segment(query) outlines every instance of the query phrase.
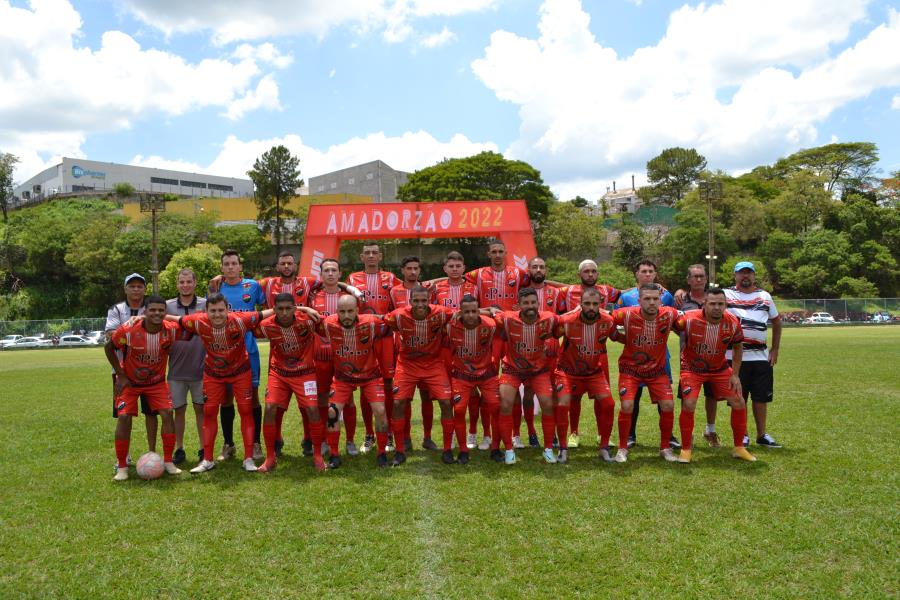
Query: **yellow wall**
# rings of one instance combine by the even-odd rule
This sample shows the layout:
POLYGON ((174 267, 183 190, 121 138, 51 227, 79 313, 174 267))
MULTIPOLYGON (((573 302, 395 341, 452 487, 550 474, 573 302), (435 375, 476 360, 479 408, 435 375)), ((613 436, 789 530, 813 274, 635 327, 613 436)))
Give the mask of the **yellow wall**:
MULTIPOLYGON (((252 198, 245 198, 205 198, 199 199, 185 198, 175 201, 166 203, 166 211, 170 213, 191 216, 201 212, 208 213, 217 212, 219 221, 256 221, 257 210, 252 198)), ((294 196, 287 207, 294 210, 313 204, 366 204, 374 202, 371 196, 348 194, 320 194, 313 196, 294 196)), ((138 202, 129 202, 123 205, 123 212, 134 223, 141 219, 140 207, 138 202)))

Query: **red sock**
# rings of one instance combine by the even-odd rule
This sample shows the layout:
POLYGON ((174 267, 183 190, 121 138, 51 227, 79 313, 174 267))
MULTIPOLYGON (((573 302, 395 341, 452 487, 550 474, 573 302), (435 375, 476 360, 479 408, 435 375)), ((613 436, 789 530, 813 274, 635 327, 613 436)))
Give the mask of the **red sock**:
POLYGON ((175 442, 175 432, 171 433, 162 433, 161 435, 164 454, 164 462, 172 462, 172 455, 174 450, 175 442))
MULTIPOLYGON (((492 414, 496 409, 489 406, 486 402, 482 401, 480 404, 481 419, 482 423, 483 436, 487 437, 491 437, 495 419, 497 418, 492 414)), ((498 431, 495 437, 499 440, 499 433, 498 431)))
MULTIPOLYGON (((363 422, 367 436, 374 435, 373 418, 373 412, 370 403, 365 398, 361 397, 360 402, 363 422)), ((392 410, 393 401, 392 396, 387 396, 389 390, 385 389, 386 402, 385 406, 388 411, 392 410), (386 400, 391 397, 390 404, 386 400)), ((391 412, 386 413, 390 416, 391 412)))
POLYGON ((388 432, 376 432, 375 437, 376 437, 377 453, 379 454, 383 454, 387 451, 385 449, 387 444, 388 432))
POLYGON ((115 449, 119 468, 127 468, 127 457, 129 449, 130 441, 129 439, 115 439, 115 449))
POLYGON ((598 434, 600 438, 600 448, 606 448, 609 444, 613 425, 615 409, 615 403, 612 397, 610 396, 598 400, 594 399, 594 411, 597 418, 597 424, 598 434))
POLYGON ((395 446, 402 454, 405 450, 404 443, 406 420, 402 418, 391 418, 391 429, 393 433, 395 446))
MULTIPOLYGON (((286 410, 278 409, 276 412, 275 422, 276 428, 276 438, 274 438, 278 440, 283 441, 282 430, 283 421, 286 410)), ((299 412, 303 413, 302 408, 299 412)))
POLYGON ((204 459, 208 461, 213 461, 213 449, 218 430, 218 419, 219 405, 207 401, 204 405, 203 443, 204 447, 204 459))
POLYGON ((512 450, 512 439, 513 419, 513 415, 505 415, 501 413, 499 416, 498 421, 499 435, 503 442, 506 450, 512 450))
POLYGON ((568 429, 570 421, 570 412, 571 408, 568 406, 557 405, 555 408, 555 415, 556 433, 559 443, 561 449, 567 449, 567 445, 568 429))
POLYGON ((556 428, 556 420, 552 407, 550 410, 541 413, 541 420, 543 432, 544 444, 544 449, 549 449, 553 447, 553 440, 556 428))
POLYGON ((660 413, 660 449, 670 448, 670 442, 674 425, 674 409, 673 411, 663 412, 660 413))
POLYGON ((321 457, 322 453, 322 444, 325 431, 325 423, 320 420, 317 422, 309 422, 310 437, 312 444, 314 457, 321 457))
POLYGON ((355 403, 350 404, 345 406, 343 410, 343 419, 347 441, 349 442, 354 440, 357 423, 357 409, 355 403))
POLYGON ((485 421, 489 424, 490 430, 495 434, 491 439, 491 450, 498 450, 500 444, 501 438, 499 421, 500 419, 499 405, 494 405, 487 408, 487 418, 483 417, 483 424, 485 421))
POLYGON ((627 444, 631 426, 632 414, 619 410, 618 421, 619 449, 627 449, 627 444))
POLYGON ((329 430, 326 434, 327 441, 329 448, 329 452, 331 456, 336 456, 340 455, 339 447, 340 439, 340 429, 338 426, 338 429, 334 431, 329 430))
MULTIPOLYGON (((301 408, 300 411, 302 423, 303 431, 303 440, 311 439, 311 434, 309 417, 305 408, 301 408)), ((279 433, 281 433, 281 429, 279 427, 279 433)))
MULTIPOLYGON (((580 430, 580 417, 582 406, 581 399, 575 399, 573 397, 568 410, 569 428, 573 434, 578 434, 580 430)), ((562 438, 560 438, 560 442, 562 442, 562 438)))
POLYGON ((440 421, 442 430, 443 440, 443 450, 446 451, 450 450, 452 445, 452 440, 455 428, 455 419, 441 419, 440 421))
POLYGON ((692 450, 692 438, 695 424, 694 411, 687 411, 682 408, 679 417, 679 423, 682 440, 681 439, 682 448, 686 450, 692 450))
POLYGON ((318 405, 317 407, 320 421, 327 422, 328 418, 329 407, 328 404, 323 405, 318 405))
POLYGON ((466 428, 466 421, 467 413, 472 414, 468 411, 468 407, 460 402, 454 409, 454 427, 460 451, 467 451, 466 428))
MULTIPOLYGON (((532 399, 523 401, 523 416, 525 421, 529 436, 537 434, 535 426, 535 422, 534 401, 532 396, 532 399)), ((543 422, 543 416, 542 418, 542 424, 543 422)), ((553 417, 552 413, 550 416, 553 417)))
POLYGON ((433 401, 429 401, 421 400, 421 407, 422 417, 423 423, 424 439, 431 439, 434 417, 434 405, 433 401))
POLYGON ((731 415, 731 424, 733 433, 734 445, 736 447, 743 445, 743 439, 746 434, 747 422, 747 411, 746 406, 741 409, 732 408, 731 415))
POLYGON ((521 399, 517 397, 514 403, 512 411, 512 435, 516 436, 520 436, 521 429, 522 413, 523 406, 521 399))
POLYGON ((480 401, 480 395, 473 391, 468 400, 468 416, 469 420, 468 433, 474 436, 477 432, 477 427, 479 415, 480 401))
MULTIPOLYGON (((404 429, 402 438, 398 441, 403 442, 408 439, 411 439, 411 431, 412 409, 412 400, 406 402, 404 409, 404 429)), ((395 440, 395 446, 397 441, 395 440)))
POLYGON ((275 442, 277 438, 278 428, 277 423, 266 423, 264 422, 262 427, 264 444, 266 449, 266 455, 265 464, 273 464, 276 462, 275 449, 275 442))

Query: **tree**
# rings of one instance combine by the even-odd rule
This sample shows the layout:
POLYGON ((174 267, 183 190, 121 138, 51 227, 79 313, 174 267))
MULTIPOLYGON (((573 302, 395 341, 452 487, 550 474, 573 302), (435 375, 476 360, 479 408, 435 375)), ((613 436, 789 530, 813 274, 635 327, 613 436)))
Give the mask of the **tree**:
POLYGON ((693 148, 688 149, 677 147, 665 149, 656 157, 647 162, 647 176, 655 196, 663 200, 666 204, 671 205, 682 199, 693 183, 697 181, 702 171, 706 168, 707 160, 693 148))
POLYGON ((784 188, 778 196, 769 202, 767 209, 768 215, 778 229, 792 233, 800 234, 819 224, 822 218, 831 207, 833 203, 830 193, 824 189, 822 177, 806 171, 799 171, 788 176, 784 188))
POLYGON ((853 142, 849 143, 837 143, 801 150, 776 162, 774 169, 781 174, 785 174, 802 170, 808 170, 824 179, 826 190, 831 194, 839 193, 842 200, 851 190, 862 190, 872 186, 879 158, 876 144, 868 142, 853 142))
POLYGON ((877 286, 864 278, 843 277, 836 282, 835 289, 841 298, 872 298, 877 297, 879 292, 877 286))
POLYGON ((614 258, 616 262, 627 269, 633 269, 637 262, 644 258, 648 242, 647 236, 638 222, 624 215, 615 228, 618 235, 614 244, 614 258))
POLYGON ((0 211, 1 209, 4 222, 7 221, 8 215, 9 203, 13 196, 13 179, 15 166, 19 161, 18 157, 10 153, 0 153, 0 211))
MULTIPOLYGON (((708 224, 706 210, 696 206, 680 212, 675 218, 676 226, 671 229, 659 245, 659 255, 666 259, 659 261, 659 273, 662 279, 672 285, 681 285, 687 272, 687 268, 692 264, 706 264, 707 260, 705 257, 708 251, 708 224)), ((737 249, 734 240, 724 227, 716 226, 715 233, 716 254, 720 265, 737 249)), ((728 274, 718 268, 718 282, 724 281, 728 274)))
POLYGON ((133 196, 135 192, 134 186, 129 183, 125 182, 121 182, 115 184, 113 188, 115 193, 117 197, 121 199, 125 199, 129 198, 133 196))
POLYGON ((117 239, 123 234, 127 225, 127 217, 110 213, 99 217, 92 222, 90 227, 83 228, 76 233, 69 242, 65 256, 65 263, 70 273, 78 279, 79 285, 78 305, 85 314, 103 314, 103 310, 115 301, 121 288, 118 269, 114 265, 115 247, 117 239))
POLYGON ((544 224, 539 231, 537 237, 537 245, 539 253, 545 257, 562 257, 575 258, 596 257, 599 247, 605 240, 605 231, 602 227, 602 219, 590 216, 571 202, 555 203, 550 209, 549 214, 544 224))
POLYGON ((296 190, 303 185, 303 180, 300 176, 299 158, 293 156, 284 145, 274 147, 255 160, 253 168, 247 173, 256 188, 254 200, 258 210, 257 221, 263 233, 273 233, 276 249, 276 256, 280 253, 282 238, 282 223, 284 219, 296 217, 295 212, 285 207, 287 202, 296 194, 296 190))
POLYGON ((252 273, 261 267, 263 258, 271 250, 271 246, 255 225, 249 224, 243 224, 216 228, 209 237, 209 243, 224 249, 233 249, 239 252, 242 259, 245 272, 252 273))
POLYGON ((181 250, 174 254, 166 267, 159 275, 160 293, 165 297, 172 297, 178 294, 177 284, 178 273, 185 268, 191 268, 195 273, 198 289, 204 289, 209 280, 220 272, 220 260, 222 249, 215 245, 207 244, 198 244, 192 247, 181 250))
POLYGON ((549 187, 545 185, 538 170, 523 161, 507 160, 500 154, 486 151, 471 157, 443 160, 437 164, 412 173, 407 182, 398 189, 398 198, 403 201, 421 202, 440 201, 521 199, 526 202, 531 220, 541 222, 546 216, 555 199, 549 187))
POLYGON ((571 202, 572 205, 579 208, 583 208, 588 206, 588 200, 580 196, 576 196, 571 202))

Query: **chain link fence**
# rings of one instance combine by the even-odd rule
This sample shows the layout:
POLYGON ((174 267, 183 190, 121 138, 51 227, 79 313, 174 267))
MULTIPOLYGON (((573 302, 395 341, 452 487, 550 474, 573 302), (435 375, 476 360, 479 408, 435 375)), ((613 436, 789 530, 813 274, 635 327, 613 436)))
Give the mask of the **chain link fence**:
POLYGON ((20 335, 30 337, 47 337, 58 336, 71 333, 78 335, 88 334, 92 331, 102 331, 105 325, 106 317, 100 318, 78 318, 50 320, 4 321, 0 321, 0 337, 11 335, 20 335))

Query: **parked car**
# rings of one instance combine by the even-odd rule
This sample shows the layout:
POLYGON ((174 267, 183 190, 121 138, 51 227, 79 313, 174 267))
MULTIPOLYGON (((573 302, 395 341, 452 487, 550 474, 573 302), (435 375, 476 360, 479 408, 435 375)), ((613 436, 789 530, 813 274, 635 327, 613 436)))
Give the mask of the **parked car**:
POLYGON ((832 315, 826 312, 816 312, 808 319, 807 319, 806 323, 811 324, 835 324, 836 322, 832 315))
POLYGON ((93 340, 84 336, 76 335, 64 335, 59 338, 57 345, 61 347, 88 346, 95 346, 96 344, 93 340))
POLYGON ((5 347, 4 349, 9 350, 31 348, 52 347, 53 343, 51 339, 47 338, 31 337, 22 337, 14 343, 5 347))
POLYGON ((98 345, 105 343, 105 331, 92 331, 83 336, 92 341, 93 344, 98 345))
POLYGON ((12 334, 3 337, 0 341, 0 348, 5 348, 5 347, 14 343, 18 340, 24 337, 24 336, 16 334, 12 334))
POLYGON ((891 321, 891 317, 889 313, 883 312, 879 312, 872 316, 871 322, 881 323, 885 323, 891 321))

